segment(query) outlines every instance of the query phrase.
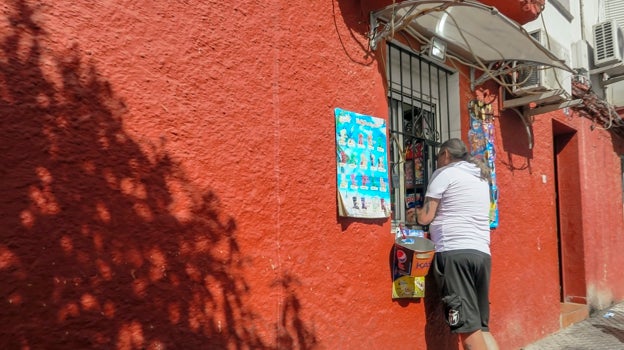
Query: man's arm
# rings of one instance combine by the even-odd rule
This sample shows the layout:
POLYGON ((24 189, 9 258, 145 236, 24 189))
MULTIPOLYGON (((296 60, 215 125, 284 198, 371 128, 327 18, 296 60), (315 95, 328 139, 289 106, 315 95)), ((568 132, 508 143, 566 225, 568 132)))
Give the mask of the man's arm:
POLYGON ((421 225, 426 225, 430 224, 433 220, 435 216, 440 200, 441 199, 437 199, 429 197, 425 197, 425 199, 422 208, 416 208, 417 223, 421 225))

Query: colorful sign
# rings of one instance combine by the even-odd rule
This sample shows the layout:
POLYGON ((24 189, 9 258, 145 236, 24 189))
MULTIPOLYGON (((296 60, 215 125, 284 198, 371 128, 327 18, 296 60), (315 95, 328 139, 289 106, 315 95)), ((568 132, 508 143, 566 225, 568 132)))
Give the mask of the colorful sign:
POLYGON ((423 263, 414 258, 415 252, 400 245, 413 244, 415 239, 422 239, 425 233, 421 230, 410 230, 399 227, 396 236, 396 241, 402 244, 393 245, 392 272, 393 279, 392 290, 392 299, 413 298, 421 298, 425 296, 425 276, 417 276, 413 273, 415 269, 423 270, 424 269, 428 270, 430 262, 426 262, 427 266, 417 266, 423 263))
POLYGON ((495 158, 496 154, 494 146, 494 127, 491 104, 487 104, 476 100, 469 102, 470 124, 470 129, 468 133, 468 138, 472 156, 483 161, 489 168, 491 173, 490 190, 491 197, 490 214, 490 228, 497 228, 499 223, 498 202, 498 189, 496 183, 495 158))
POLYGON ((392 291, 392 299, 415 298, 421 298, 425 297, 425 277, 414 277, 410 276, 400 275, 393 280, 392 291))
POLYGON ((387 144, 386 121, 383 119, 335 108, 336 132, 337 183, 338 193, 339 216, 365 218, 386 218, 390 216, 390 194, 387 161, 387 144))

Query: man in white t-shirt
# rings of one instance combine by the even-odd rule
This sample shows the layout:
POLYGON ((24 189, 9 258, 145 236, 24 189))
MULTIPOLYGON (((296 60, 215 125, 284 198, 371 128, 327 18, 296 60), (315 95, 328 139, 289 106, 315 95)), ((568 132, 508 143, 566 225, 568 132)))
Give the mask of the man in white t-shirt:
POLYGON ((436 248, 436 252, 432 269, 445 306, 446 320, 452 332, 458 333, 465 349, 499 349, 489 331, 489 289, 491 269, 489 214, 490 203, 489 182, 489 170, 480 162, 470 156, 464 143, 459 139, 450 139, 441 145, 437 158, 438 169, 434 172, 429 183, 422 208, 416 208, 417 221, 421 225, 429 225, 429 231, 436 248))

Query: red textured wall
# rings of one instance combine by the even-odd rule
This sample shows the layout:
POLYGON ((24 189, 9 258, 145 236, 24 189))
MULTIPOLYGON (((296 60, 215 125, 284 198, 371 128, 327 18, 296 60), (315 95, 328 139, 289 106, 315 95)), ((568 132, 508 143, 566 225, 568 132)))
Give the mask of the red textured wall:
MULTIPOLYGON (((382 60, 366 49, 369 10, 387 5, 390 1, 350 1, 286 3, 277 1, 201 2, 176 1, 57 2, 12 0, 0 4, 0 102, 2 163, 0 237, 0 317, 4 321, 0 336, 1 349, 53 348, 184 349, 223 348, 392 348, 407 345, 437 349, 458 349, 443 323, 433 288, 426 300, 392 301, 389 260, 392 238, 388 220, 340 220, 336 214, 334 107, 382 117, 387 116, 382 60)), ((503 349, 523 345, 557 328, 559 304, 553 174, 552 127, 548 118, 534 122, 536 148, 529 152, 519 119, 506 113, 497 121, 501 225, 493 237, 492 327, 503 349)), ((621 263, 622 210, 599 209, 603 198, 615 199, 621 187, 617 176, 604 177, 582 168, 584 227, 590 235, 585 235, 587 281, 591 298, 622 299, 615 265, 621 263), (605 230, 603 222, 620 223, 605 230)), ((581 163, 612 167, 617 163, 606 132, 590 132, 588 123, 578 124, 581 163)), ((461 92, 461 106, 473 97, 464 79, 461 92)))
POLYGON ((525 344, 528 339, 536 339, 556 329, 559 324, 559 300, 557 254, 556 219, 552 141, 549 124, 536 120, 531 129, 534 147, 529 149, 529 137, 522 122, 517 115, 510 111, 504 111, 497 120, 497 180, 500 191, 499 197, 500 225, 492 234, 493 267, 492 292, 492 310, 493 333, 498 334, 502 348, 514 348, 525 344), (542 180, 544 175, 547 180, 545 184, 542 180))
POLYGON ((520 118, 511 111, 503 111, 497 120, 497 173, 500 192, 500 227, 493 231, 492 241, 493 259, 492 304, 493 333, 497 333, 503 348, 516 348, 559 329, 559 310, 560 294, 559 273, 560 263, 557 251, 557 218, 555 176, 555 152, 554 135, 574 132, 565 154, 559 154, 559 159, 560 173, 559 194, 567 193, 569 198, 560 198, 572 202, 562 204, 559 215, 569 234, 563 246, 575 259, 563 262, 564 278, 569 288, 566 301, 583 302, 582 298, 569 298, 578 294, 587 298, 586 302, 593 309, 607 308, 612 302, 622 300, 621 274, 616 267, 623 263, 622 257, 616 253, 624 247, 621 235, 623 228, 621 171, 619 156, 622 152, 622 139, 592 126, 592 121, 560 111, 534 117, 531 125, 533 148, 529 149, 529 139, 520 118))
POLYGON ((624 298, 624 286, 621 282, 624 276, 620 268, 624 263, 624 255, 620 253, 624 247, 624 233, 622 198, 622 180, 620 155, 624 155, 624 140, 620 137, 615 137, 584 119, 582 125, 579 129, 582 136, 580 159, 582 163, 581 172, 581 183, 583 207, 583 235, 585 250, 585 269, 589 303, 596 307, 601 308, 607 307, 613 300, 619 301, 624 298))

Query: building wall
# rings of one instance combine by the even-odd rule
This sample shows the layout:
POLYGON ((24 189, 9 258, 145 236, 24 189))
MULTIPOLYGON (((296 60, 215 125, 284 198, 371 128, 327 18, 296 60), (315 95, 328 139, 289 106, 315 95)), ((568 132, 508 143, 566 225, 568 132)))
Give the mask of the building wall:
POLYGON ((624 143, 622 138, 613 136, 599 129, 591 130, 590 121, 585 121, 582 131, 584 139, 581 150, 581 178, 583 209, 583 234, 586 248, 585 259, 585 265, 588 293, 588 302, 592 307, 600 309, 608 307, 613 300, 621 300, 624 293, 624 287, 621 283, 624 273, 616 267, 622 265, 624 257, 619 253, 624 243, 624 230, 622 204, 622 191, 621 162, 619 156, 624 155, 624 143))
MULTIPOLYGON (((336 217, 334 107, 387 118, 382 57, 367 51, 368 13, 389 3, 350 1, 287 3, 278 1, 206 2, 163 2, 133 1, 64 3, 15 0, 1 4, 0 98, 2 163, 0 237, 0 317, 5 325, 0 332, 0 348, 149 348, 390 348, 404 346, 457 349, 457 339, 450 336, 443 322, 435 290, 429 288, 425 300, 392 301, 389 256, 393 241, 388 220, 349 220, 336 217)), ((503 349, 521 346, 557 329, 559 301, 553 178, 552 123, 546 118, 534 121, 535 149, 528 151, 521 121, 509 113, 496 113, 501 225, 493 234, 492 329, 503 349)), ((583 203, 589 295, 602 303, 623 298, 618 285, 622 224, 620 175, 602 177, 588 165, 616 166, 608 132, 589 131, 588 122, 572 118, 581 136, 583 203)), ((466 79, 461 80, 460 107, 473 97, 466 79)))

